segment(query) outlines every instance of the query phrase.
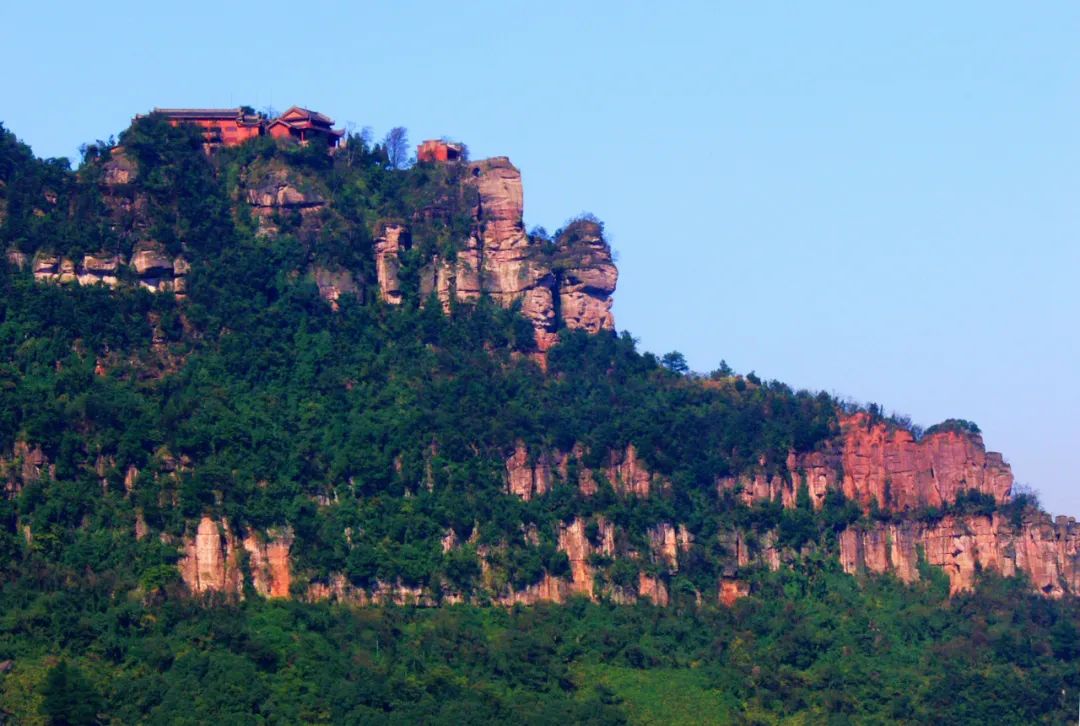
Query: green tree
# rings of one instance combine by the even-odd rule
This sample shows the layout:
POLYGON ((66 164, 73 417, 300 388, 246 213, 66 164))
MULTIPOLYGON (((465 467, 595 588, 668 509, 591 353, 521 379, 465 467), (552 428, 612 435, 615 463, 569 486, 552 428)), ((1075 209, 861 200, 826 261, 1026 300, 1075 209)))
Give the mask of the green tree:
POLYGON ((42 689, 41 715, 53 726, 74 726, 98 724, 98 715, 102 708, 102 700, 100 695, 77 666, 69 665, 65 660, 61 660, 48 671, 42 689))
POLYGON ((690 370, 685 357, 681 352, 673 351, 663 355, 661 359, 661 365, 665 368, 673 372, 681 375, 686 373, 690 370))

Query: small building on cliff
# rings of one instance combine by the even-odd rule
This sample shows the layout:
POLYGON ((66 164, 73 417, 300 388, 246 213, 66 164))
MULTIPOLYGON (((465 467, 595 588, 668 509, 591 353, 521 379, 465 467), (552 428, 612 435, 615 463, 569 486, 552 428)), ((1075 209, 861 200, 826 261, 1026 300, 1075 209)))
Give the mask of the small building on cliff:
POLYGON ((171 125, 177 126, 183 123, 196 125, 202 129, 205 143, 209 145, 235 146, 263 134, 265 123, 265 117, 242 107, 221 109, 171 108, 154 108, 153 113, 166 117, 171 125))
POLYGON ((444 162, 461 160, 464 156, 464 149, 463 145, 442 140, 426 140, 417 147, 417 161, 422 162, 444 162))
POLYGON ((271 121, 266 127, 268 134, 277 139, 293 138, 303 144, 315 140, 325 143, 330 148, 336 147, 345 131, 332 128, 334 122, 331 118, 320 113, 296 106, 292 106, 285 113, 271 121))

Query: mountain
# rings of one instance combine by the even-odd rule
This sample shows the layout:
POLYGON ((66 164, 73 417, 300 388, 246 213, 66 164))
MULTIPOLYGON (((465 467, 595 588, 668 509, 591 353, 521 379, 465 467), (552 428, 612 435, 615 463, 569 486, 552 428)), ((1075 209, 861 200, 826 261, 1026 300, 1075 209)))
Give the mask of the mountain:
MULTIPOLYGON (((6 250, 0 282, 0 481, 5 612, 0 655, 14 663, 0 705, 22 718, 31 699, 48 718, 47 680, 74 679, 127 720, 174 720, 181 701, 125 699, 107 673, 132 687, 190 688, 221 696, 206 671, 219 656, 269 689, 260 702, 200 705, 205 718, 228 712, 286 721, 453 718, 431 704, 409 712, 397 677, 422 662, 449 669, 437 677, 422 667, 424 689, 469 674, 493 685, 477 721, 553 710, 575 720, 641 719, 657 671, 683 680, 733 720, 833 713, 919 722, 959 675, 926 653, 962 641, 965 657, 1025 680, 1004 717, 1049 718, 1067 706, 1058 696, 1032 697, 1042 684, 1061 692, 1076 652, 1080 530, 1072 518, 1048 516, 1030 493, 1018 492, 1002 455, 986 451, 976 425, 955 419, 921 431, 880 411, 723 369, 704 375, 689 373, 675 359, 639 352, 630 333, 616 334, 611 306, 618 276, 601 221, 583 214, 553 233, 524 229, 522 176, 506 157, 474 161, 457 151, 397 169, 386 149, 353 134, 339 147, 263 136, 230 146, 158 113, 136 119, 116 142, 91 145, 76 173, 59 160, 39 160, 6 129, 0 140, 0 234, 6 250), (375 699, 356 691, 353 675, 332 686, 314 672, 290 677, 346 690, 359 711, 303 712, 295 695, 280 695, 277 715, 265 705, 297 652, 267 635, 268 621, 286 614, 279 634, 299 633, 296 618, 325 617, 355 646, 364 672, 390 690, 375 699), (923 667, 934 679, 903 709, 899 695, 843 701, 844 688, 821 681, 863 637, 894 644, 878 666, 901 679, 923 667), (528 623, 537 631, 507 650, 504 666, 453 664, 453 648, 423 645, 441 627, 450 639, 504 637, 528 623), (584 624, 617 629, 620 618, 635 622, 610 653, 648 681, 581 656, 605 651, 584 624), (965 630, 964 611, 992 621, 1011 609, 1015 622, 988 635, 965 630), (41 608, 113 625, 103 629, 62 619, 43 633, 33 624, 41 608), (536 648, 547 654, 531 680, 506 675, 536 648), (114 625, 123 614, 173 623, 184 632, 114 625), (786 667, 789 686, 763 679, 756 661, 786 667), (715 653, 699 636, 673 637, 689 623, 715 631, 715 653), (232 623, 199 646, 197 630, 222 618, 232 623), (788 616, 806 642, 778 644, 788 616), (912 627, 928 652, 907 652, 900 644, 912 627), (179 665, 196 651, 205 659, 193 677, 179 665), (866 610, 886 601, 883 624, 866 623, 866 610), (577 633, 580 651, 562 644, 558 631, 577 633), (989 656, 975 645, 980 637, 1001 644, 989 656), (469 617, 486 621, 484 637, 470 630, 469 617), (713 664, 704 681, 691 662, 713 664), (1007 650, 1024 638, 1027 656, 1007 650), (842 602, 843 622, 826 623, 842 602), (776 701, 785 687, 803 695, 776 701)), ((964 684, 971 701, 957 719, 987 715, 976 697, 993 678, 964 684)), ((837 679, 874 664, 876 646, 867 645, 837 679)), ((446 703, 479 708, 462 681, 446 703)))

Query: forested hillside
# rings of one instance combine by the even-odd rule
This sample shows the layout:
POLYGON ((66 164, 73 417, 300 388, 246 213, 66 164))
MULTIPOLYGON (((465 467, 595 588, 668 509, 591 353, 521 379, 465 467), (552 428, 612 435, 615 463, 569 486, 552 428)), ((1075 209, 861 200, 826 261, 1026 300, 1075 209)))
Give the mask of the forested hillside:
POLYGON ((610 310, 616 275, 601 221, 583 214, 552 234, 523 228, 520 174, 505 158, 395 166, 382 146, 355 135, 336 151, 263 138, 209 152, 199 131, 150 115, 111 141, 89 146, 77 172, 57 160, 41 160, 0 126, 0 480, 0 709, 18 723, 88 723, 617 722, 1061 722, 1075 706, 1080 532, 1072 519, 1050 520, 1030 494, 1014 492, 1008 464, 984 448, 976 425, 956 419, 923 432, 881 413, 721 367, 707 375, 688 373, 679 356, 642 353, 630 333, 616 333, 610 310))

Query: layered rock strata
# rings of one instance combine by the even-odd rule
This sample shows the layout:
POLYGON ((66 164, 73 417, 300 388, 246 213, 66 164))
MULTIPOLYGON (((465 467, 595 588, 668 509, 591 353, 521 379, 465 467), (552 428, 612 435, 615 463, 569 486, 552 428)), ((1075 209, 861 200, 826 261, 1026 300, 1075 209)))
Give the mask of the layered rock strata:
MULTIPOLYGON (((65 284, 90 285, 101 284, 116 288, 121 283, 122 268, 129 268, 134 283, 153 292, 171 291, 181 295, 186 291, 186 278, 191 269, 189 264, 183 256, 170 256, 162 246, 152 241, 136 243, 129 264, 119 255, 111 253, 86 254, 78 264, 70 259, 47 253, 37 253, 32 260, 32 273, 37 281, 65 284)), ((19 260, 18 253, 12 251, 8 253, 9 260, 19 260)))

